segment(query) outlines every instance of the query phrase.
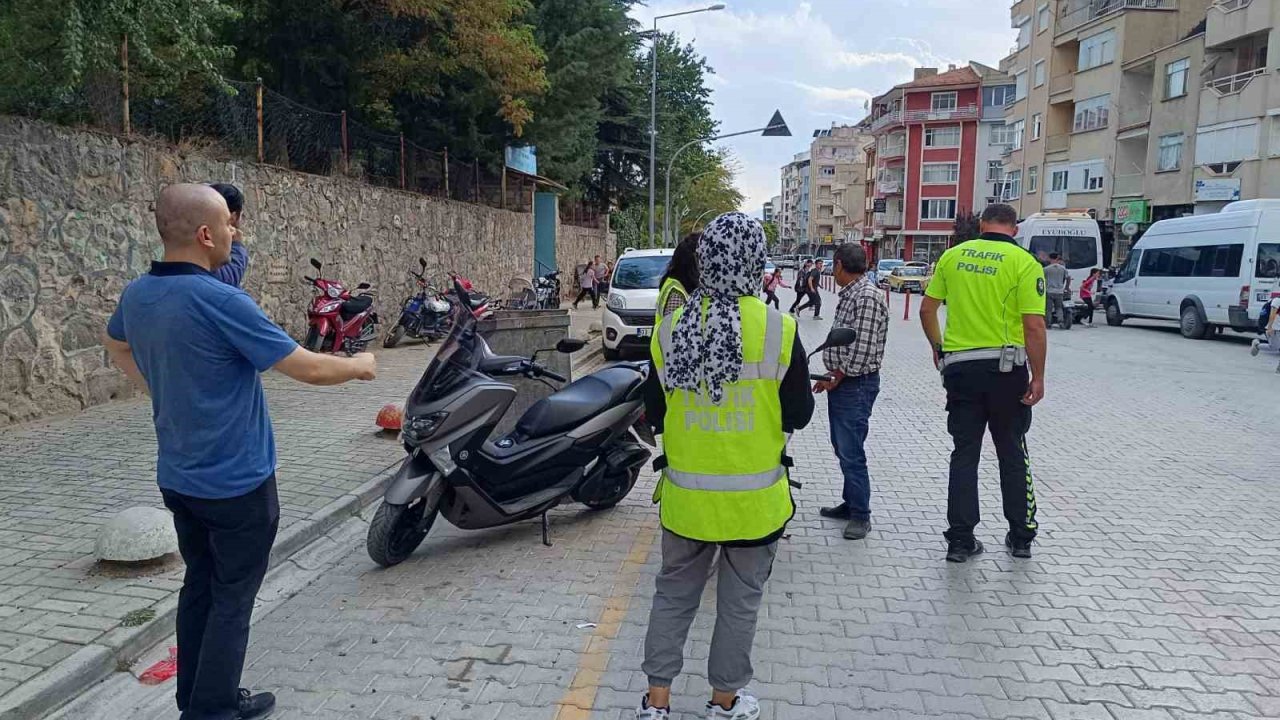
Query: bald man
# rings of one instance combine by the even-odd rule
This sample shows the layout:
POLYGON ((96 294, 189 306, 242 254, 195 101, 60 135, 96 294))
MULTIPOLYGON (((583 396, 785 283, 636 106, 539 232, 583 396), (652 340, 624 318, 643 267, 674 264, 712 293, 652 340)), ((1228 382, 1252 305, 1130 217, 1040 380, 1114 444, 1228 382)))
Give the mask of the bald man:
POLYGON ((369 353, 343 358, 307 352, 273 323, 244 291, 216 279, 210 272, 230 259, 233 234, 232 215, 224 198, 210 186, 185 184, 164 188, 156 203, 156 222, 164 247, 163 261, 153 262, 150 272, 128 284, 108 325, 106 345, 112 360, 151 396, 158 447, 157 480, 166 506, 171 510, 186 571, 177 613, 178 667, 176 697, 182 720, 245 720, 267 716, 276 702, 270 693, 253 694, 239 687, 254 599, 264 577, 279 518, 273 433, 259 374, 272 368, 307 384, 328 385, 375 378, 375 361, 369 353))

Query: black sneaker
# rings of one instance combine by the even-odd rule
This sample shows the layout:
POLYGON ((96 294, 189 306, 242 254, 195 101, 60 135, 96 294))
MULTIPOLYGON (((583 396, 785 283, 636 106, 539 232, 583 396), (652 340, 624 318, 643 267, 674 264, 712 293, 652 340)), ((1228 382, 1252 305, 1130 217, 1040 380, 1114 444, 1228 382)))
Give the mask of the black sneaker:
POLYGON ((838 505, 833 507, 821 508, 819 512, 822 517, 838 519, 849 519, 849 511, 847 503, 842 502, 838 505))
POLYGON ((850 519, 843 532, 843 538, 850 540, 860 540, 866 538, 871 529, 871 523, 869 520, 855 519, 850 519))
POLYGON ((1014 538, 1011 532, 1006 534, 1005 545, 1012 556, 1016 558, 1027 559, 1032 557, 1031 545, 1031 541, 1027 540, 1019 540, 1014 538))
POLYGON ((979 540, 975 539, 968 543, 956 542, 950 542, 948 548, 946 559, 948 562, 959 563, 964 563, 970 558, 978 555, 984 552, 984 546, 979 540))
POLYGON ((251 694, 249 690, 242 688, 239 691, 238 709, 235 720, 250 720, 256 718, 266 718, 273 710, 277 700, 272 693, 267 692, 251 694))

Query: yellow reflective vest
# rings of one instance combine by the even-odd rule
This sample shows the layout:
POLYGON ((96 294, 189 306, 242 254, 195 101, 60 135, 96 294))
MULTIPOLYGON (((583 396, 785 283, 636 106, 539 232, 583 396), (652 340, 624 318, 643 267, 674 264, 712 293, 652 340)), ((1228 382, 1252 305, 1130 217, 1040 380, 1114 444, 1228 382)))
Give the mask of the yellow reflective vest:
MULTIPOLYGON (((671 350, 674 325, 690 307, 681 308, 666 318, 660 318, 651 347, 653 360, 666 396, 664 440, 666 464, 655 495, 663 527, 684 538, 715 543, 761 540, 780 531, 795 513, 788 476, 782 461, 785 445, 779 389, 790 362, 797 329, 795 319, 768 307, 758 297, 738 298, 742 321, 743 366, 739 381, 725 385, 721 404, 713 404, 707 391, 696 393, 667 386, 664 360, 671 350)), ((705 298, 699 311, 704 313, 711 300, 705 298)))
POLYGON ((660 289, 655 312, 655 324, 662 319, 664 309, 669 298, 673 292, 681 295, 687 300, 689 296, 688 292, 680 281, 674 278, 668 277, 662 283, 660 289))

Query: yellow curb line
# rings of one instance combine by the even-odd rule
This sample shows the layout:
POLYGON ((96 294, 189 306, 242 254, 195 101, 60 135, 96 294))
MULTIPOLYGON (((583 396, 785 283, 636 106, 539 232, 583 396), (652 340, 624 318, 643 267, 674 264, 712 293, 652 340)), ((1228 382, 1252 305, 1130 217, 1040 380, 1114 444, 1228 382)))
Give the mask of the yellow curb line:
POLYGON ((584 643, 580 652, 576 671, 569 687, 557 703, 558 707, 554 720, 589 720, 601 678, 607 667, 611 642, 617 635, 642 577, 641 569, 647 560, 657 534, 655 527, 646 527, 636 534, 629 552, 617 574, 621 581, 615 584, 612 595, 607 599, 596 626, 584 643))

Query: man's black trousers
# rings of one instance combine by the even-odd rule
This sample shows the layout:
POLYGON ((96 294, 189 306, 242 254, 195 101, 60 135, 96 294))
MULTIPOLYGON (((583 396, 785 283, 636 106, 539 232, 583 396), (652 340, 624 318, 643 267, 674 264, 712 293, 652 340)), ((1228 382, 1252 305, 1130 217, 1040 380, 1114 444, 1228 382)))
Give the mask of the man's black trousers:
POLYGON ((178 669, 176 700, 183 720, 229 720, 237 716, 239 684, 246 654, 253 604, 266 572, 279 521, 279 505, 274 474, 261 485, 245 495, 221 500, 201 499, 162 489, 165 504, 172 513, 186 572, 177 610, 178 669))
POLYGON ((1016 539, 1029 541, 1035 537, 1037 528, 1035 491, 1025 436, 1031 425, 1032 409, 1021 402, 1028 386, 1029 374, 1025 366, 1016 367, 1009 373, 998 373, 998 360, 983 360, 957 363, 946 368, 943 377, 947 397, 948 429, 955 443, 950 465, 948 508, 949 529, 945 534, 948 541, 967 543, 973 539, 975 528, 980 520, 978 489, 978 470, 984 434, 989 430, 998 455, 1004 514, 1016 539))

